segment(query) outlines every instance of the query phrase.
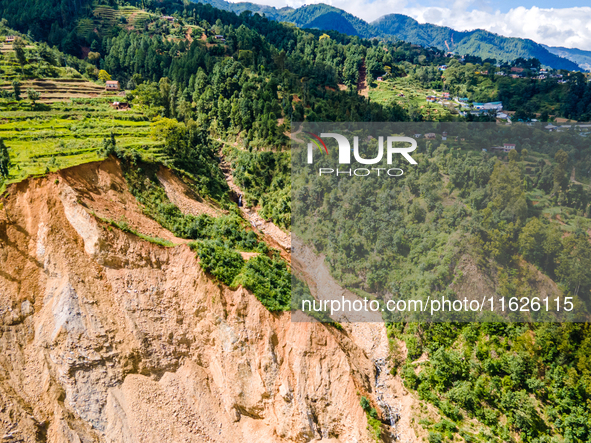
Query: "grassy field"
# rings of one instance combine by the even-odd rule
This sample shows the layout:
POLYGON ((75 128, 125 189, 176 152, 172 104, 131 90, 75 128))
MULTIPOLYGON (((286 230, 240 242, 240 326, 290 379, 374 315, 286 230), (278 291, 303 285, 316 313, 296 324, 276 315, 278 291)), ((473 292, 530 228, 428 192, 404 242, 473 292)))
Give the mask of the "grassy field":
POLYGON ((408 111, 413 111, 422 115, 424 120, 429 121, 445 120, 451 116, 450 110, 443 106, 437 103, 430 103, 426 101, 426 96, 441 94, 434 90, 424 89, 419 86, 408 77, 402 78, 395 78, 373 83, 369 91, 369 96, 372 101, 382 104, 395 103, 399 105, 408 111))
MULTIPOLYGON (((101 159, 100 152, 105 140, 114 135, 118 147, 137 151, 148 160, 161 160, 160 143, 150 138, 150 119, 137 107, 125 110, 116 110, 110 105, 115 101, 125 101, 124 93, 105 91, 103 85, 92 81, 71 67, 50 65, 36 56, 37 46, 28 42, 26 47, 28 62, 24 67, 19 65, 10 44, 2 44, 0 62, 0 136, 8 148, 12 164, 7 178, 0 181, 0 193, 8 184, 20 181, 29 176, 36 176, 60 169, 101 159), (27 89, 33 89, 41 95, 35 105, 28 99, 27 89), (16 79, 20 82, 21 92, 20 101, 15 98, 12 82, 16 79)), ((139 12, 125 7, 121 13, 126 12, 130 17, 139 12)))
POLYGON ((20 103, 16 105, 0 99, 0 136, 8 147, 12 162, 9 176, 5 184, 16 182, 32 175, 41 175, 48 172, 100 159, 98 151, 103 145, 104 140, 113 133, 118 147, 137 150, 144 158, 160 160, 160 143, 150 138, 150 120, 138 110, 134 109, 117 111, 110 106, 110 98, 95 98, 93 99, 75 99, 50 105, 38 105, 33 109, 29 103, 20 103))

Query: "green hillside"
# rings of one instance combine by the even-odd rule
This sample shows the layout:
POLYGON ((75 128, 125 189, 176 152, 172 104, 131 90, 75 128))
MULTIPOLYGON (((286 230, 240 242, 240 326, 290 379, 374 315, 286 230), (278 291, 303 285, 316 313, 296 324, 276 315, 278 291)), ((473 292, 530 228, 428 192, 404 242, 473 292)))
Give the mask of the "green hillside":
POLYGON ((363 20, 341 9, 328 5, 322 3, 318 4, 306 5, 296 9, 287 7, 282 8, 278 8, 246 2, 233 3, 222 0, 201 0, 202 3, 210 4, 215 7, 221 9, 234 12, 238 14, 247 11, 262 14, 273 20, 290 22, 301 28, 313 28, 323 30, 331 30, 354 36, 369 38, 373 37, 377 35, 376 31, 373 27, 363 20))
POLYGON ((284 8, 279 8, 248 2, 231 3, 224 0, 205 0, 200 3, 209 4, 214 7, 221 10, 230 11, 239 14, 245 11, 249 11, 255 13, 264 14, 269 18, 275 20, 279 20, 283 15, 293 11, 293 8, 286 7, 284 8))
POLYGON ((298 8, 288 13, 284 13, 285 20, 293 23, 302 28, 315 28, 323 30, 332 30, 344 33, 350 35, 356 35, 362 37, 368 38, 376 36, 375 30, 366 22, 340 9, 324 4, 314 4, 298 8))
MULTIPOLYGON (((551 50, 528 39, 503 37, 483 30, 464 32, 429 24, 420 24, 409 17, 398 14, 387 15, 370 24, 340 9, 322 3, 293 8, 278 8, 246 2, 233 3, 222 0, 200 0, 217 8, 239 14, 246 11, 262 14, 273 20, 290 22, 301 28, 316 28, 322 30, 333 30, 349 35, 367 38, 378 37, 390 37, 429 47, 434 46, 446 50, 445 40, 457 53, 506 61, 522 58, 538 58, 543 64, 556 69, 578 70, 577 60, 588 64, 584 54, 562 49, 551 50), (453 36, 454 44, 450 44, 453 36)), ((28 30, 36 40, 43 40, 69 54, 81 55, 81 46, 98 46, 101 36, 113 36, 120 28, 131 27, 141 29, 146 23, 157 19, 156 15, 147 13, 141 8, 142 2, 133 2, 119 5, 117 1, 105 2, 94 6, 90 0, 34 0, 25 9, 18 0, 5 0, 0 5, 0 16, 7 19, 12 27, 21 31, 28 30)))
POLYGON ((245 2, 233 3, 222 0, 199 0, 218 8, 239 13, 247 10, 264 15, 273 20, 290 22, 302 28, 316 28, 322 30, 333 30, 346 34, 368 38, 379 37, 391 37, 427 47, 436 47, 446 51, 448 44, 451 51, 464 55, 476 56, 484 59, 495 59, 499 61, 512 61, 518 58, 537 58, 544 65, 555 69, 580 70, 579 64, 573 58, 546 47, 528 39, 506 37, 482 30, 462 32, 446 27, 429 24, 421 24, 407 16, 399 14, 385 15, 370 24, 340 9, 322 3, 303 6, 296 9, 286 7, 279 9, 272 7, 245 2))

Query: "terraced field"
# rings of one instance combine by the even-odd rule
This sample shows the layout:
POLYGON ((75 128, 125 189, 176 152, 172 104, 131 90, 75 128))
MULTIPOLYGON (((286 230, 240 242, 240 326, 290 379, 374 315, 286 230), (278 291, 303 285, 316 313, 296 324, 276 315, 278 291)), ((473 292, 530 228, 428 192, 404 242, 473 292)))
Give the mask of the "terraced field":
POLYGON ((144 158, 161 160, 160 143, 150 138, 150 120, 139 111, 133 108, 125 111, 116 111, 109 104, 110 100, 103 98, 75 99, 58 103, 40 110, 20 110, 14 105, 0 104, 0 136, 8 147, 13 164, 6 184, 19 181, 30 175, 41 175, 55 170, 100 159, 99 151, 105 141, 113 132, 118 147, 137 150, 144 158))
POLYGON ((81 27, 80 32, 84 33, 91 28, 93 32, 94 28, 102 35, 112 35, 117 25, 129 28, 143 28, 147 23, 158 19, 158 16, 152 13, 149 13, 144 10, 131 6, 122 6, 117 9, 107 6, 102 5, 94 8, 93 15, 93 19, 86 22, 81 21, 81 27))
MULTIPOLYGON (((0 40, 2 40, 2 42, 0 42, 0 51, 3 55, 9 53, 13 51, 12 44, 4 41, 4 37, 0 35, 0 40)), ((28 49, 34 49, 36 48, 32 45, 28 44, 23 48, 28 49)))
MULTIPOLYGON (((101 96, 117 100, 118 95, 111 92, 105 92, 104 86, 93 83, 83 78, 63 78, 49 79, 39 79, 25 80, 21 81, 21 87, 23 91, 31 88, 40 93, 41 96, 38 102, 48 104, 65 101, 69 101, 73 98, 93 98, 101 96)), ((1 84, 0 88, 8 91, 12 91, 12 84, 5 82, 1 84)))
POLYGON ((22 98, 26 97, 26 91, 30 88, 40 93, 39 103, 50 104, 70 100, 74 98, 95 98, 101 96, 117 100, 117 93, 106 92, 103 85, 97 84, 81 76, 81 74, 71 67, 57 67, 36 58, 35 53, 35 46, 27 45, 29 62, 34 65, 34 69, 29 68, 24 69, 17 63, 11 44, 4 43, 0 48, 3 52, 0 61, 0 91, 5 91, 9 93, 13 92, 12 81, 18 79, 21 84, 22 98), (23 70, 28 74, 23 76, 23 70))
POLYGON ((31 175, 39 175, 62 168, 97 160, 105 139, 114 134, 118 146, 122 148, 137 149, 142 155, 159 156, 158 143, 150 138, 150 121, 136 108, 119 111, 112 108, 110 104, 121 99, 118 93, 106 92, 104 86, 91 82, 71 67, 53 66, 36 58, 36 46, 27 44, 27 55, 32 67, 23 69, 16 61, 12 45, 4 43, 1 47, 0 72, 0 136, 8 147, 12 163, 9 176, 5 183, 0 182, 0 193, 6 184, 19 181, 31 175), (21 101, 14 99, 12 82, 15 78, 19 80, 21 87, 21 101), (35 106, 27 99, 27 89, 33 89, 41 94, 35 106), (52 77, 35 75, 24 76, 28 69, 36 73, 50 73, 52 77))
POLYGON ((449 109, 437 103, 430 103, 425 100, 428 95, 436 95, 436 91, 424 89, 417 85, 408 77, 396 78, 378 82, 373 84, 369 91, 369 96, 373 101, 381 104, 394 103, 398 104, 406 110, 418 113, 422 115, 424 120, 429 121, 444 120, 451 115, 449 109))
MULTIPOLYGON (((0 194, 9 183, 20 181, 29 176, 43 175, 51 171, 102 159, 102 149, 113 133, 117 148, 135 151, 147 160, 166 161, 161 152, 161 142, 151 138, 151 121, 138 106, 125 110, 116 110, 110 105, 115 101, 124 101, 124 92, 106 92, 103 85, 91 81, 71 67, 50 64, 38 57, 36 44, 27 42, 27 66, 18 64, 11 44, 0 43, 0 137, 8 148, 12 164, 7 179, 0 178, 0 194), (27 89, 32 89, 41 94, 35 105, 28 98, 27 89), (14 79, 20 82, 20 100, 15 99, 13 83, 14 79)), ((132 23, 152 17, 135 7, 123 7, 117 10, 105 7, 96 9, 96 20, 115 20, 132 23)), ((91 21, 80 26, 94 27, 95 23, 91 21)))
POLYGON ((126 21, 131 25, 137 28, 144 26, 146 22, 153 20, 157 17, 153 14, 147 13, 146 11, 130 6, 119 7, 119 12, 121 16, 125 17, 126 21))

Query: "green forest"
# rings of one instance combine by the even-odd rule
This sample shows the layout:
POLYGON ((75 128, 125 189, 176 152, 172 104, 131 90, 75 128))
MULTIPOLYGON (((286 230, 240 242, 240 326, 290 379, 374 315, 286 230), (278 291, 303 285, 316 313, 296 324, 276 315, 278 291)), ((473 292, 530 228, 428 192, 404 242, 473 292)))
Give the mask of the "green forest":
MULTIPOLYGON (((412 167, 403 159, 391 165, 407 171, 402 179, 372 175, 359 179, 331 174, 320 176, 313 169, 335 167, 328 157, 294 171, 293 231, 325 256, 332 275, 359 296, 382 301, 391 297, 416 300, 441 297, 454 300, 472 296, 470 283, 489 280, 494 289, 484 294, 518 298, 540 296, 542 287, 553 281, 553 295, 580 295, 576 316, 582 316, 591 307, 591 245, 589 241, 591 192, 587 186, 569 180, 573 162, 568 157, 578 150, 588 151, 588 142, 576 133, 549 134, 542 129, 528 128, 501 131, 495 124, 473 123, 480 126, 434 125, 430 128, 460 136, 459 141, 425 140, 419 144, 420 154, 412 154, 418 164, 412 167), (523 148, 499 155, 477 149, 485 143, 500 144, 509 137, 523 148), (542 148, 535 151, 525 145, 542 148)), ((511 441, 517 433, 521 441, 555 441, 552 436, 562 435, 566 441, 587 441, 591 435, 589 417, 590 369, 587 355, 590 344, 587 324, 534 323, 434 323, 394 322, 389 325, 393 358, 408 387, 418 392, 421 398, 438 406, 446 418, 438 423, 424 422, 434 441, 443 441, 457 433, 467 441, 511 441), (477 436, 468 427, 473 417, 490 427, 489 434, 477 436), (406 360, 400 360, 400 342, 408 351, 406 360), (429 356, 427 362, 413 363, 425 353, 429 356)), ((295 164, 305 165, 306 150, 300 150, 295 164)), ((544 321, 543 313, 536 321, 544 321)))
POLYGON ((441 50, 453 51, 459 54, 479 57, 483 59, 494 58, 503 61, 510 62, 518 58, 538 58, 543 64, 556 69, 581 70, 589 59, 585 51, 548 47, 525 38, 507 37, 480 29, 469 31, 458 31, 445 26, 440 26, 427 23, 420 23, 408 16, 400 14, 387 14, 369 23, 341 9, 325 3, 305 4, 297 8, 285 7, 279 8, 248 2, 229 2, 225 0, 198 0, 214 7, 239 14, 246 11, 263 14, 270 19, 292 23, 301 28, 335 31, 350 35, 368 38, 378 38, 396 41, 402 41, 427 47, 435 47, 441 50))
MULTIPOLYGON (((575 294, 582 300, 581 311, 589 310, 591 290, 591 152, 587 137, 574 127, 550 133, 541 126, 515 137, 517 148, 506 155, 487 151, 467 134, 456 133, 454 140, 420 140, 415 168, 407 168, 395 187, 377 186, 374 181, 350 182, 310 174, 300 180, 292 203, 292 161, 300 161, 291 150, 292 122, 434 122, 433 132, 442 133, 444 123, 459 124, 476 119, 452 112, 426 113, 416 98, 407 108, 387 98, 373 99, 380 78, 385 85, 403 79, 423 94, 448 92, 473 102, 502 101, 517 121, 591 120, 591 86, 582 72, 556 71, 564 78, 535 79, 532 70, 541 67, 538 60, 521 58, 496 68, 497 59, 446 57, 443 51, 393 39, 369 39, 273 21, 247 10, 237 14, 205 4, 175 1, 39 0, 24 2, 5 0, 0 6, 0 41, 16 35, 14 44, 3 43, 0 59, 0 190, 29 176, 42 176, 62 168, 114 156, 121 162, 129 189, 150 217, 181 239, 186 239, 207 273, 221 285, 246 287, 271 311, 290 310, 291 265, 249 227, 223 174, 221 160, 228 161, 243 204, 288 233, 292 229, 327 259, 332 275, 364 296, 399 294, 421 298, 428 294, 460 295, 469 276, 485 276, 499 295, 532 296, 543 285, 562 295, 575 294), (188 216, 170 201, 155 174, 163 164, 185 179, 197 196, 226 211, 222 217, 188 216), (349 194, 373 197, 363 207, 342 204, 349 194), (103 91, 107 80, 117 80, 126 97, 103 91), (494 73, 521 66, 526 74, 519 79, 494 73), (114 111, 111 103, 122 99, 134 106, 126 112, 114 111), (376 248, 390 252, 373 261, 376 248), (58 85, 60 93, 49 93, 46 84, 58 85), (242 253, 258 254, 246 261, 242 253)), ((587 323, 443 323, 389 322, 390 358, 407 387, 438 409, 439 421, 422 420, 430 441, 586 442, 591 439, 591 337, 587 323), (470 427, 475 419, 483 426, 479 432, 470 427)), ((110 220, 110 226, 131 232, 123 222, 110 220)), ((175 246, 158 239, 147 239, 168 248, 175 246)))

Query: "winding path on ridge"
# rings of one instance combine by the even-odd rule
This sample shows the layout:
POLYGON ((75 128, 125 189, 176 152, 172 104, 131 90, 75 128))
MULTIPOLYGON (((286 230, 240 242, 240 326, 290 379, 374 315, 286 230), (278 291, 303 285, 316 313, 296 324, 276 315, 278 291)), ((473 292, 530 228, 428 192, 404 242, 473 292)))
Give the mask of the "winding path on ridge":
MULTIPOLYGON (((281 257, 291 264, 291 235, 285 232, 277 226, 271 221, 265 219, 258 214, 258 208, 248 208, 243 205, 240 209, 243 215, 250 223, 254 231, 261 234, 266 242, 272 247, 277 249, 281 252, 281 257)), ((226 159, 221 150, 219 154, 221 160, 219 166, 222 171, 231 190, 237 199, 245 194, 234 181, 231 165, 226 159)))
POLYGON ((364 59, 359 69, 358 76, 357 90, 358 94, 363 96, 367 98, 369 94, 369 90, 368 90, 366 70, 365 59, 364 59))

